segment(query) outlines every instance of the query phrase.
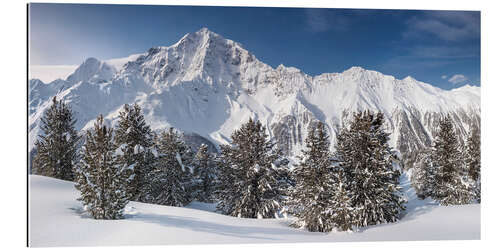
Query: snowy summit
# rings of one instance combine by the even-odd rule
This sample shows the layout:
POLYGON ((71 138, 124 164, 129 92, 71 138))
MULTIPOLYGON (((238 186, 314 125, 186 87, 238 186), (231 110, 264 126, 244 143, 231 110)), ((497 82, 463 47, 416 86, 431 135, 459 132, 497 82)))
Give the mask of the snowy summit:
POLYGON ((113 122, 123 104, 137 102, 143 109, 148 123, 156 130, 172 126, 207 139, 215 145, 225 144, 234 128, 250 117, 262 121, 268 133, 277 139, 283 150, 290 155, 296 155, 303 147, 303 141, 308 128, 316 121, 324 122, 333 141, 339 127, 346 118, 345 112, 368 109, 383 111, 388 121, 387 129, 391 134, 391 144, 403 154, 430 145, 438 120, 446 113, 451 113, 462 140, 471 127, 479 127, 480 103, 480 87, 464 87, 447 91, 408 77, 401 80, 375 71, 354 67, 340 73, 326 73, 316 76, 307 75, 299 69, 282 65, 274 68, 260 61, 240 44, 204 28, 196 32, 187 34, 174 45, 162 47, 154 47, 142 54, 130 56, 128 62, 115 63, 119 68, 90 57, 66 79, 45 83, 35 79, 29 80, 29 150, 31 151, 39 132, 40 118, 49 106, 52 95, 71 104, 76 114, 78 129, 89 129, 98 115, 103 113, 105 118, 113 122))

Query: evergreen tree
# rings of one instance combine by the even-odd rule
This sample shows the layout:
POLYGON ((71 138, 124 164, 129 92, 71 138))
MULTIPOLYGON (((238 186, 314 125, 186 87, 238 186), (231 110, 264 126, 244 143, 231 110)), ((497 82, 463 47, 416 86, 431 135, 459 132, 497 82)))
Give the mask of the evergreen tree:
POLYGON ((480 203, 481 197, 481 158, 480 137, 480 133, 478 128, 473 128, 471 131, 469 136, 467 140, 465 156, 465 161, 467 168, 469 177, 473 184, 474 199, 480 203))
POLYGON ((302 152, 300 159, 300 163, 295 167, 292 174, 295 181, 295 185, 290 195, 291 200, 289 210, 298 219, 291 225, 297 227, 306 227, 309 231, 320 232, 328 232, 337 226, 335 218, 336 210, 345 207, 337 207, 337 205, 347 205, 348 203, 337 204, 342 199, 348 199, 345 193, 337 192, 336 180, 332 168, 331 154, 329 150, 329 139, 323 123, 318 122, 316 126, 309 129, 307 138, 305 139, 306 147, 302 152))
POLYGON ((414 164, 413 165, 411 177, 412 186, 416 192, 417 196, 421 199, 431 196, 434 189, 435 183, 435 168, 432 162, 431 157, 431 153, 430 149, 424 149, 419 152, 414 164))
POLYGON ((441 200, 449 195, 449 188, 453 188, 448 184, 451 184, 457 174, 461 161, 458 140, 455 133, 451 119, 449 115, 440 121, 439 130, 434 142, 432 150, 432 160, 436 168, 436 185, 432 195, 434 199, 441 200))
POLYGON ((351 217, 354 224, 359 227, 381 223, 394 222, 398 220, 404 207, 405 201, 402 196, 399 184, 400 171, 397 169, 396 156, 388 144, 389 136, 383 129, 384 118, 382 113, 373 114, 369 111, 354 113, 354 119, 350 122, 350 126, 343 128, 341 132, 337 135, 337 141, 335 158, 338 162, 339 169, 342 171, 345 179, 345 189, 350 198, 353 213, 351 217))
POLYGON ((334 193, 332 205, 330 209, 333 211, 329 212, 332 214, 334 224, 337 229, 341 231, 350 231, 356 224, 355 211, 351 200, 352 194, 345 188, 346 184, 345 176, 341 168, 337 168, 335 171, 337 181, 334 185, 334 193))
POLYGON ((33 173, 70 181, 74 180, 73 167, 78 162, 78 149, 80 137, 74 127, 76 120, 73 116, 70 106, 66 104, 61 100, 59 102, 54 95, 52 104, 41 119, 41 128, 42 132, 35 144, 36 155, 33 162, 33 173))
POLYGON ((215 157, 208 152, 208 147, 206 144, 202 144, 199 148, 195 156, 192 164, 194 169, 195 174, 196 190, 194 194, 193 193, 193 198, 201 202, 214 202, 214 197, 215 183, 217 174, 216 173, 216 168, 214 158, 215 157))
POLYGON ((119 155, 117 160, 122 164, 130 165, 135 164, 134 171, 134 180, 130 183, 129 192, 133 198, 131 199, 136 199, 145 183, 145 174, 150 171, 153 158, 150 150, 153 145, 153 133, 150 128, 145 122, 144 117, 138 104, 131 106, 125 104, 122 111, 119 114, 119 119, 116 127, 114 139, 115 147, 124 153, 119 155))
POLYGON ((432 163, 434 166, 436 174, 435 177, 435 187, 432 196, 434 199, 439 201, 441 205, 449 205, 466 204, 470 203, 473 195, 468 185, 467 178, 465 175, 465 166, 460 148, 459 141, 453 126, 451 117, 449 115, 440 121, 440 127, 433 146, 432 156, 432 163))
POLYGON ((180 135, 171 127, 167 132, 162 132, 156 142, 157 159, 151 170, 146 174, 146 183, 143 188, 140 199, 146 202, 163 205, 176 206, 185 206, 190 202, 192 198, 190 194, 193 190, 192 176, 193 170, 189 165, 192 159, 192 155, 189 149, 182 140, 180 135))
POLYGON ((76 178, 76 189, 80 191, 80 196, 77 200, 81 201, 93 218, 98 219, 118 219, 123 218, 123 210, 127 203, 130 196, 127 192, 127 186, 133 177, 133 169, 134 165, 126 165, 117 161, 116 153, 113 146, 113 130, 106 127, 103 123, 103 117, 100 115, 94 125, 94 129, 87 131, 85 143, 83 147, 83 157, 79 165, 75 168, 76 178))
POLYGON ((232 145, 221 145, 221 151, 219 178, 219 186, 216 193, 219 200, 218 209, 224 213, 234 216, 248 218, 266 218, 277 217, 283 200, 283 194, 280 170, 283 162, 281 153, 275 148, 273 143, 269 140, 264 128, 260 122, 249 119, 249 121, 243 125, 231 135, 232 145))

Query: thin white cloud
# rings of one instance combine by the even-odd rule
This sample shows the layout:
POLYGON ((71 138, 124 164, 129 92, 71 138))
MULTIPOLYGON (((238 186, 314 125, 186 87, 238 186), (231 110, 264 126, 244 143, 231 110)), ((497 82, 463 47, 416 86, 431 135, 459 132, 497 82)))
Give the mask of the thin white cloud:
MULTIPOLYGON (((432 67, 441 67, 447 65, 454 65, 458 63, 469 63, 471 59, 478 59, 480 56, 480 48, 478 43, 470 41, 480 38, 480 17, 479 12, 467 11, 423 11, 418 15, 414 16, 405 22, 406 26, 406 30, 401 33, 403 40, 399 55, 388 62, 388 65, 397 68, 406 68, 408 64, 414 67, 420 66, 429 68, 432 67), (411 41, 413 45, 408 46, 403 41, 411 41)), ((445 78, 441 79, 450 79, 450 75, 445 78)))
POLYGON ((427 46, 417 45, 419 46, 402 47, 398 49, 398 55, 393 57, 386 61, 385 66, 400 69, 408 69, 414 67, 434 68, 449 65, 453 65, 458 63, 467 62, 471 59, 478 58, 480 55, 479 48, 477 47, 467 45, 457 46, 459 45, 451 46, 427 46))
POLYGON ((454 75, 447 80, 452 83, 454 85, 461 83, 462 83, 468 80, 469 79, 465 76, 461 74, 456 74, 454 75))
POLYGON ((476 58, 480 55, 479 48, 472 46, 427 46, 417 45, 419 46, 412 47, 407 49, 409 55, 421 58, 442 59, 448 59, 455 60, 476 58))
POLYGON ((306 9, 306 20, 308 28, 313 32, 322 32, 330 30, 346 30, 351 26, 351 21, 346 17, 342 15, 337 14, 337 13, 327 9, 306 9))
POLYGON ((480 17, 478 12, 462 11, 428 11, 425 15, 413 18, 408 21, 408 30, 403 35, 404 37, 412 39, 417 39, 423 36, 428 35, 435 36, 442 40, 456 42, 472 39, 476 39, 480 37, 480 17))
POLYGON ((443 79, 445 79, 449 76, 445 75, 442 75, 441 78, 443 79))

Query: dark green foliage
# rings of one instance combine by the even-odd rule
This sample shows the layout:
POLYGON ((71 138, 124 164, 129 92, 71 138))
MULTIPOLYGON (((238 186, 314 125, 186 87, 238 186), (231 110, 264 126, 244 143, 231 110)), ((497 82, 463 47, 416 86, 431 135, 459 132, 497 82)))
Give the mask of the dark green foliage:
POLYGON ((345 174, 344 176, 342 169, 339 168, 335 170, 337 181, 334 186, 333 205, 330 209, 331 216, 333 219, 333 223, 338 230, 343 231, 350 231, 355 225, 355 211, 351 201, 352 194, 345 188, 346 184, 345 174))
POLYGON ((145 176, 146 182, 141 193, 140 199, 146 202, 163 205, 178 206, 185 206, 192 200, 191 193, 194 189, 192 179, 193 169, 189 166, 192 159, 192 154, 189 149, 181 139, 181 136, 171 127, 168 132, 163 131, 156 141, 157 158, 151 170, 145 176))
POLYGON ((115 131, 114 144, 116 149, 120 150, 122 154, 117 155, 117 161, 122 164, 130 165, 135 164, 134 171, 134 178, 129 187, 129 193, 132 195, 133 199, 137 199, 140 191, 143 187, 145 183, 145 175, 150 170, 154 160, 150 150, 153 145, 153 133, 150 128, 145 122, 144 117, 138 104, 131 106, 125 104, 122 111, 119 114, 119 119, 115 131))
POLYGON ((472 196, 471 190, 468 186, 465 166, 457 136, 452 123, 451 117, 449 115, 440 121, 440 127, 433 146, 431 158, 433 167, 432 167, 436 174, 434 180, 435 184, 432 198, 439 201, 441 205, 450 205, 467 204, 471 202, 472 196))
POLYGON ((396 156, 388 144, 389 136, 383 129, 384 118, 382 113, 374 114, 368 111, 355 113, 349 126, 343 128, 341 132, 337 135, 337 141, 335 157, 339 168, 343 173, 345 180, 345 184, 344 188, 350 197, 353 214, 350 217, 353 224, 359 227, 397 221, 401 217, 401 212, 405 209, 404 205, 405 201, 401 193, 399 183, 400 172, 397 168, 396 160, 396 156))
POLYGON ((435 183, 434 181, 435 177, 435 169, 432 164, 431 155, 432 151, 429 149, 420 150, 417 156, 413 165, 411 179, 413 189, 414 188, 417 195, 420 199, 424 199, 427 197, 431 196, 434 189, 435 183))
POLYGON ((33 161, 32 173, 71 181, 74 179, 73 166, 78 162, 78 146, 80 138, 77 133, 74 127, 76 121, 73 116, 70 106, 61 101, 57 101, 55 96, 52 104, 41 119, 41 128, 42 132, 35 144, 35 150, 37 153, 33 161))
POLYGON ((453 205, 468 204, 475 200, 480 201, 480 150, 479 133, 477 129, 473 129, 470 134, 465 148, 461 147, 453 125, 451 117, 448 115, 440 121, 440 126, 432 148, 421 152, 413 168, 412 179, 412 184, 420 198, 431 197, 436 200, 442 205, 453 205))
POLYGON ((480 134, 478 129, 474 128, 471 132, 467 140, 466 153, 466 163, 468 167, 468 174, 472 180, 476 181, 480 179, 481 156, 480 139, 480 134))
POLYGON ((296 216, 297 220, 292 225, 296 227, 306 227, 309 231, 320 232, 328 232, 337 226, 337 220, 342 223, 341 218, 335 218, 336 210, 344 207, 338 207, 336 198, 342 199, 346 199, 345 205, 348 205, 347 201, 349 198, 345 196, 345 193, 337 193, 336 179, 334 174, 330 151, 329 150, 329 139, 323 123, 318 122, 317 126, 311 128, 305 141, 307 147, 302 152, 300 162, 294 169, 292 174, 295 184, 290 195, 291 200, 289 205, 289 212, 296 216))
POLYGON ((127 192, 127 187, 131 180, 133 175, 133 165, 129 165, 118 162, 115 153, 113 143, 113 130, 103 125, 103 118, 102 115, 98 117, 93 130, 88 130, 86 136, 86 140, 82 150, 83 156, 79 165, 75 167, 76 179, 76 189, 80 191, 80 197, 77 199, 82 202, 86 209, 94 219, 118 219, 123 218, 123 210, 130 196, 127 192))
POLYGON ((216 171, 217 169, 215 163, 215 156, 208 152, 208 147, 206 144, 202 144, 199 148, 194 158, 192 164, 194 169, 195 181, 195 191, 193 194, 193 198, 201 202, 213 202, 214 200, 215 183, 217 174, 216 171))
POLYGON ((480 203, 481 199, 481 158, 480 137, 480 133, 478 128, 473 128, 471 131, 469 136, 467 140, 465 155, 465 163, 467 167, 468 177, 469 175, 470 180, 473 184, 474 199, 480 203))
POLYGON ((283 162, 281 153, 276 150, 272 142, 267 139, 267 135, 260 121, 249 120, 231 135, 232 145, 221 145, 221 152, 218 188, 216 194, 219 200, 218 209, 224 213, 233 216, 248 218, 267 218, 276 217, 278 212, 281 208, 284 190, 282 190, 284 181, 282 179, 283 175, 281 170, 283 162))

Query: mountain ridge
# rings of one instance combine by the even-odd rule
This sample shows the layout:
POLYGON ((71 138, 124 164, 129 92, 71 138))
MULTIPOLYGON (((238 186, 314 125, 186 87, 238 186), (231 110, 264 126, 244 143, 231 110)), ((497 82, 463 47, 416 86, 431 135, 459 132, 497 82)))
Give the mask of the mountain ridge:
POLYGON ((173 126, 186 132, 197 134, 210 140, 215 144, 228 143, 231 132, 250 117, 261 120, 271 136, 275 137, 284 151, 291 155, 299 154, 307 129, 317 121, 322 121, 327 125, 333 142, 340 126, 350 116, 345 113, 366 109, 383 111, 387 118, 387 130, 392 133, 391 144, 402 153, 411 152, 430 145, 438 120, 446 114, 453 115, 461 141, 471 128, 480 126, 480 87, 465 86, 451 90, 444 90, 410 77, 400 79, 374 71, 354 66, 340 73, 327 73, 311 76, 297 68, 280 65, 274 68, 260 61, 240 44, 225 38, 204 28, 196 32, 186 34, 174 45, 153 47, 117 69, 94 58, 86 60, 74 73, 65 80, 54 81, 54 85, 42 84, 36 80, 30 80, 29 102, 30 152, 39 130, 39 118, 49 104, 51 97, 55 95, 71 103, 77 115, 77 129, 88 129, 97 115, 102 112, 109 121, 115 121, 120 107, 126 103, 137 102, 142 106, 146 119, 155 130, 173 126))

